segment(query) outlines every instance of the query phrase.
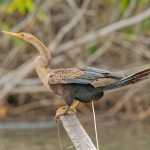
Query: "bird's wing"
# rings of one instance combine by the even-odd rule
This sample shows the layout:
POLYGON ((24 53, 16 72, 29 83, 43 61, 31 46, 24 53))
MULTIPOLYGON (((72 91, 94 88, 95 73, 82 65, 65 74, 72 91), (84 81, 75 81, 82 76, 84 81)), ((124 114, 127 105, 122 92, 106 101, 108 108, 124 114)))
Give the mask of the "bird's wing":
POLYGON ((121 79, 125 76, 115 73, 104 70, 91 67, 82 67, 80 68, 75 68, 63 69, 59 69, 52 71, 49 77, 49 81, 47 81, 51 84, 67 84, 71 83, 86 84, 92 83, 94 80, 98 80, 100 78, 108 78, 117 79, 121 79))

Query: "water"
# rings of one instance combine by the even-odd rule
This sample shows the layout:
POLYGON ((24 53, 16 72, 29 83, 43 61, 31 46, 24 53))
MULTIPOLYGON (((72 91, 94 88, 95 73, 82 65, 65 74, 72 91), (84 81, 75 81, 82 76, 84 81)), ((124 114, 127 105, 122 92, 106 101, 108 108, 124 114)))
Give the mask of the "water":
MULTIPOLYGON (((125 125, 127 124, 121 125, 107 125, 107 124, 102 126, 98 125, 98 130, 99 142, 100 150, 132 150, 149 150, 150 148, 150 130, 149 125, 144 125, 137 123, 132 123, 129 125, 125 125)), ((6 130, 0 130, 0 150, 59 150, 60 148, 59 146, 57 130, 56 125, 55 125, 50 128, 44 129, 39 128, 33 129, 34 128, 27 129, 23 128, 19 130, 12 129, 6 130)), ((60 131, 61 139, 63 150, 75 150, 72 143, 60 123, 60 131)), ((91 124, 87 125, 83 125, 93 141, 95 142, 94 126, 91 124)))

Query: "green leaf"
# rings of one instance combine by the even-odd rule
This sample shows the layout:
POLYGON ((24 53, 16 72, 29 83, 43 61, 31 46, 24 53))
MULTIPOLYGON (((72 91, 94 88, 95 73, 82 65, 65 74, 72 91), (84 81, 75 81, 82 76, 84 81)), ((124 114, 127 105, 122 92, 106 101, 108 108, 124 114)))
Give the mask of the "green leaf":
POLYGON ((27 1, 21 0, 13 0, 11 4, 10 2, 10 4, 7 8, 7 10, 6 8, 7 13, 12 14, 14 10, 18 10, 21 14, 25 14, 27 10, 28 11, 31 11, 33 9, 34 5, 33 0, 25 0, 27 1))
POLYGON ((13 0, 0 0, 0 4, 7 4, 11 2, 13 0))
POLYGON ((109 3, 116 4, 117 0, 105 0, 109 3))
POLYGON ((0 26, 1 30, 8 31, 10 30, 10 28, 9 24, 8 24, 4 22, 1 22, 0 20, 0 26))
POLYGON ((91 54, 92 54, 99 48, 101 44, 99 43, 97 44, 96 44, 88 48, 88 52, 91 54))
POLYGON ((46 22, 50 19, 42 12, 38 12, 37 14, 37 18, 42 21, 45 22, 46 22))
POLYGON ((150 0, 142 0, 138 2, 142 3, 140 4, 145 4, 150 0))
POLYGON ((144 19, 146 20, 142 21, 142 28, 149 28, 150 23, 150 19, 144 19))
POLYGON ((79 3, 81 1, 79 0, 74 0, 75 3, 79 3))
POLYGON ((21 45, 22 47, 26 45, 26 44, 27 43, 22 40, 18 38, 12 38, 12 41, 14 45, 21 45))
POLYGON ((128 6, 130 2, 130 0, 121 0, 121 4, 123 9, 126 9, 128 6))
POLYGON ((135 37, 133 28, 129 27, 127 29, 126 28, 124 32, 125 34, 124 33, 123 38, 129 40, 133 40, 135 37))

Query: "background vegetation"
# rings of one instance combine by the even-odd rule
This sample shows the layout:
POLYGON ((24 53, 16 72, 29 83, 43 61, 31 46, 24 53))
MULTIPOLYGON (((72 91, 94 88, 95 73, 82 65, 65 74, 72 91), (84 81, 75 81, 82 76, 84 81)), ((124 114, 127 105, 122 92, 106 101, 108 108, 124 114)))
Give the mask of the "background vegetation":
MULTIPOLYGON (((51 68, 61 68, 87 66, 91 66, 117 72, 128 75, 146 68, 150 67, 150 9, 150 2, 146 0, 91 0, 28 0, 0 0, 0 30, 15 32, 27 32, 32 34, 39 38, 48 48, 52 55, 52 61, 50 65, 51 68)), ((53 117, 57 108, 65 104, 61 98, 47 91, 39 79, 33 67, 33 62, 38 53, 38 51, 30 44, 16 38, 9 37, 0 33, 0 118, 4 120, 15 119, 47 120, 51 116, 53 117)), ((149 79, 140 83, 117 90, 106 92, 104 98, 99 101, 94 103, 98 114, 99 111, 99 117, 116 117, 120 119, 133 121, 138 120, 142 121, 149 120, 150 112, 150 79, 149 79)), ((79 111, 82 115, 91 111, 91 104, 80 104, 79 111)), ((113 82, 113 80, 98 80, 100 81, 94 85, 98 86, 113 82)))

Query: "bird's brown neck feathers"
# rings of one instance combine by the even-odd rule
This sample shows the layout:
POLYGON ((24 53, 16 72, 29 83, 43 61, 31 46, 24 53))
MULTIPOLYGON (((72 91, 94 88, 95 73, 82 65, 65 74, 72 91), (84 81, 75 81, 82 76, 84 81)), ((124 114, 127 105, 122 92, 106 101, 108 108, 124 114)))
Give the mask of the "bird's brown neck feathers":
POLYGON ((42 65, 43 68, 47 68, 50 63, 51 59, 51 55, 47 48, 45 46, 41 41, 36 38, 34 38, 34 40, 32 42, 33 45, 37 48, 40 53, 41 57, 40 56, 41 61, 39 61, 39 65, 42 65))
POLYGON ((47 89, 51 91, 48 83, 49 75, 51 71, 48 67, 48 66, 50 63, 51 59, 51 55, 47 48, 46 48, 42 42, 35 37, 34 36, 33 40, 30 41, 30 43, 32 43, 38 50, 39 51, 41 56, 37 57, 34 63, 34 66, 37 73, 39 77, 47 89))

